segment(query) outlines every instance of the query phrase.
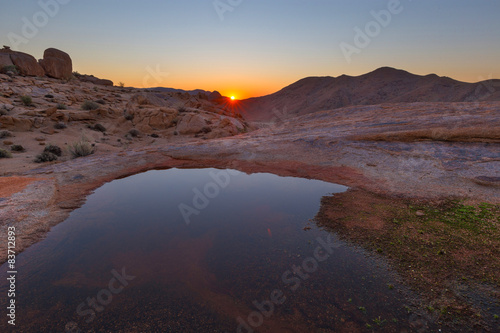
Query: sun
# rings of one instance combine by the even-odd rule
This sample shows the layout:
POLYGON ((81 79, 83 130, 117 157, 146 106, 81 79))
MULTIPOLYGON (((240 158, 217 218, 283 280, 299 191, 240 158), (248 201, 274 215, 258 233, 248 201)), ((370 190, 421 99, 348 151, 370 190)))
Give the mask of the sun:
POLYGON ((233 100, 235 100, 235 96, 231 96, 231 98, 230 96, 231 100, 235 101, 233 100))

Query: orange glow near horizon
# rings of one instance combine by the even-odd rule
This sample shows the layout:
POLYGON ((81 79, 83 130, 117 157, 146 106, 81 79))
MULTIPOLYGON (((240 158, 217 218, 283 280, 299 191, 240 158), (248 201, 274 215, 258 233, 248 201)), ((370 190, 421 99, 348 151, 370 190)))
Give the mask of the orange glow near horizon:
POLYGON ((402 64, 386 64, 381 62, 375 65, 367 64, 350 69, 333 67, 322 70, 318 68, 308 71, 287 72, 270 68, 266 68, 262 73, 253 73, 245 69, 237 71, 222 73, 209 72, 202 76, 189 68, 180 68, 174 71, 168 71, 169 65, 165 64, 158 65, 161 74, 156 74, 157 66, 146 67, 132 63, 126 66, 116 66, 116 64, 93 62, 78 55, 73 58, 76 65, 73 69, 83 74, 91 74, 100 78, 112 80, 116 86, 121 81, 128 87, 142 88, 165 87, 186 90, 202 89, 208 91, 217 91, 222 95, 230 98, 234 96, 236 100, 240 100, 272 94, 303 78, 313 76, 339 76, 343 74, 354 76, 365 74, 383 66, 388 66, 405 70, 416 75, 425 75, 434 73, 440 76, 447 76, 459 81, 476 82, 490 78, 496 78, 500 76, 477 68, 463 69, 459 71, 452 67, 448 68, 436 68, 430 64, 421 64, 417 66, 406 67, 402 64), (130 68, 127 72, 122 71, 124 67, 130 68), (483 76, 475 74, 480 72, 483 76))

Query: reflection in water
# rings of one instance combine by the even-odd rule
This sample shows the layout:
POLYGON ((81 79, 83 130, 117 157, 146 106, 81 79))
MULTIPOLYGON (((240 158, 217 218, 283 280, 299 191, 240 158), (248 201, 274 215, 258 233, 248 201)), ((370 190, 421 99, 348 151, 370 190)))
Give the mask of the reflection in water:
MULTIPOLYGON (((321 196, 346 190, 343 186, 318 181, 265 174, 247 175, 241 172, 210 169, 151 171, 106 184, 89 197, 85 205, 72 213, 66 221, 53 228, 45 240, 33 246, 18 256, 17 330, 25 332, 101 331, 136 332, 312 332, 357 331, 380 322, 387 329, 396 330, 409 326, 398 285, 383 263, 372 258, 308 222, 318 212, 321 196), (387 288, 388 282, 397 286, 394 290, 387 288)), ((7 293, 6 281, 0 281, 0 293, 7 293)), ((0 323, 2 332, 8 327, 5 320, 0 323)), ((4 264, 1 269, 3 275, 7 269, 4 264)))

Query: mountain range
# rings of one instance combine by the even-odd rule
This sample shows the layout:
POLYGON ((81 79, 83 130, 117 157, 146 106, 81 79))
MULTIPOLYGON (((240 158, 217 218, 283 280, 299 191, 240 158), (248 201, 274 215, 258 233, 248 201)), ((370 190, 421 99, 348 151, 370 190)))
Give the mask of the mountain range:
POLYGON ((300 80, 270 95, 242 100, 239 105, 246 119, 253 121, 267 121, 280 117, 286 117, 356 105, 374 105, 383 103, 442 102, 463 102, 500 101, 500 80, 495 79, 472 83, 461 82, 448 77, 441 77, 435 74, 431 74, 423 76, 413 74, 403 70, 386 67, 382 67, 372 72, 358 76, 343 75, 338 77, 308 77, 300 80))

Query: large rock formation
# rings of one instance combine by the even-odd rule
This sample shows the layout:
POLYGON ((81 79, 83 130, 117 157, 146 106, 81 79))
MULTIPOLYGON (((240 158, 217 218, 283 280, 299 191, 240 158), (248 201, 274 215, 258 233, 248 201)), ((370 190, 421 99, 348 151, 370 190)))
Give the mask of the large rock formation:
POLYGON ((169 128, 175 125, 174 119, 176 119, 178 112, 177 110, 169 108, 153 108, 151 109, 142 110, 138 109, 130 113, 134 117, 132 121, 133 125, 141 132, 149 134, 153 133, 158 130, 164 130, 169 128))
POLYGON ((177 129, 180 134, 196 134, 202 132, 204 128, 208 128, 208 125, 211 123, 206 115, 198 114, 194 113, 190 113, 185 115, 179 123, 177 129))
POLYGON ((43 59, 39 61, 40 65, 42 66, 47 76, 58 79, 67 79, 71 78, 72 74, 72 61, 69 55, 64 52, 54 48, 50 48, 45 50, 43 59))
MULTIPOLYGON (((8 53, 0 53, 0 70, 5 67, 8 66, 12 66, 13 64, 9 54, 8 53)), ((1 49, 0 51, 1 52, 1 49)))
POLYGON ((4 47, 4 48, 0 50, 1 59, 0 64, 6 64, 2 66, 15 65, 20 73, 20 74, 30 76, 44 76, 45 72, 44 70, 33 56, 25 53, 13 51, 8 47, 4 47))

